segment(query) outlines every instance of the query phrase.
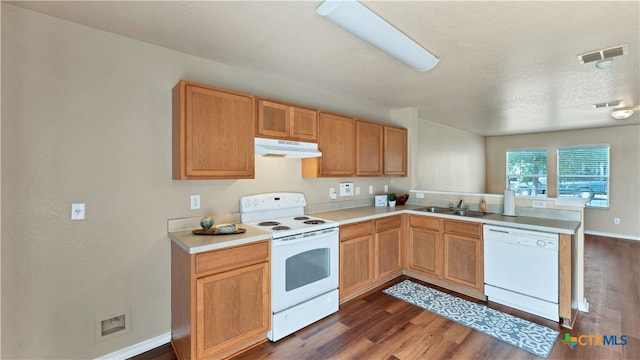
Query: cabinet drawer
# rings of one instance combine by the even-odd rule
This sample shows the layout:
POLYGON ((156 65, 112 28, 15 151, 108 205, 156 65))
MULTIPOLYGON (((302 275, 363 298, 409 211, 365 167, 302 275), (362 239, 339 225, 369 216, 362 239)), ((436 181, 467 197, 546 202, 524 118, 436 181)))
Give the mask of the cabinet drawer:
POLYGON ((477 238, 480 238, 482 234, 482 224, 470 222, 445 220, 444 225, 444 232, 465 235, 477 238))
POLYGON ((367 221, 363 222, 340 226, 340 241, 360 236, 371 235, 373 232, 373 221, 367 221))
POLYGON ((400 214, 396 216, 386 217, 381 219, 375 220, 375 231, 378 232, 390 229, 399 228, 401 227, 401 219, 400 214))
POLYGON ((233 268, 237 268, 256 263, 269 261, 269 241, 266 240, 246 245, 237 246, 225 249, 217 250, 196 255, 195 270, 196 274, 213 271, 225 271, 233 268))
POLYGON ((418 227, 422 228, 435 230, 439 230, 440 226, 439 225, 440 222, 438 218, 427 216, 416 216, 412 215, 410 218, 410 227, 418 227))

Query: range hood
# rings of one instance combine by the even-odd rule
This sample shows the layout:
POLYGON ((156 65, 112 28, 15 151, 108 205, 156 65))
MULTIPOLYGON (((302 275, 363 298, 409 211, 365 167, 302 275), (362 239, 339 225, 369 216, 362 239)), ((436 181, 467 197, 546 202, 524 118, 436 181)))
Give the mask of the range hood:
POLYGON ((255 138, 255 154, 262 156, 284 157, 291 158, 306 158, 321 157, 322 153, 318 149, 318 144, 314 143, 295 141, 274 139, 262 138, 255 138))

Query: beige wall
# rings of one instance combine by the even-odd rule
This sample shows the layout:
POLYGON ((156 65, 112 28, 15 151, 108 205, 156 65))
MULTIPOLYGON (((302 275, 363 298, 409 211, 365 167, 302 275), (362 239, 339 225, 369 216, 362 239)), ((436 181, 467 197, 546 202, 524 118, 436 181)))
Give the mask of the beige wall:
POLYGON ((605 128, 495 137, 486 138, 487 178, 487 193, 502 193, 505 187, 506 161, 506 149, 543 147, 548 149, 548 180, 550 195, 554 195, 556 188, 556 155, 557 148, 563 146, 597 144, 610 144, 610 208, 606 209, 594 208, 586 208, 584 225, 586 233, 597 233, 622 236, 636 239, 640 238, 640 182, 640 126, 634 125, 605 128), (612 220, 617 217, 621 219, 621 223, 616 226, 612 220))
POLYGON ((369 104, 360 104, 333 94, 322 93, 292 83, 194 57, 35 13, 2 2, 2 199, 1 217, 2 275, 2 358, 95 358, 170 332, 170 269, 169 242, 166 232, 167 219, 238 212, 239 196, 270 191, 303 191, 311 205, 330 203, 328 187, 337 187, 341 180, 349 180, 361 187, 362 196, 340 200, 368 199, 367 188, 371 184, 379 194, 385 184, 398 191, 407 191, 411 179, 301 179, 299 159, 256 158, 256 179, 232 181, 176 181, 171 179, 171 88, 182 78, 360 117, 409 127, 412 135, 416 119, 412 111, 395 113, 369 104), (94 337, 94 321, 98 316, 131 308, 132 332, 97 344, 94 337), (73 202, 86 202, 86 221, 70 221, 70 207, 73 202), (189 210, 190 194, 201 194, 202 210, 189 210))
POLYGON ((419 136, 414 162, 416 168, 414 189, 480 193, 485 192, 485 142, 484 137, 460 130, 434 123, 429 121, 429 113, 422 116, 424 120, 419 122, 419 136))

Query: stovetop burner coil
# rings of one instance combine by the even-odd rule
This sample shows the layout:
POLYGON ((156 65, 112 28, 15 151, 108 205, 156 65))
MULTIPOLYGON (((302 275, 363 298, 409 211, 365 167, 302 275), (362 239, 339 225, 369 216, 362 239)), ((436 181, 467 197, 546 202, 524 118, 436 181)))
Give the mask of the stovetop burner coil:
POLYGON ((258 223, 259 226, 275 226, 280 225, 280 223, 275 221, 266 221, 258 223))
POLYGON ((324 220, 314 219, 310 220, 304 221, 304 224, 315 225, 324 224, 325 222, 324 220))

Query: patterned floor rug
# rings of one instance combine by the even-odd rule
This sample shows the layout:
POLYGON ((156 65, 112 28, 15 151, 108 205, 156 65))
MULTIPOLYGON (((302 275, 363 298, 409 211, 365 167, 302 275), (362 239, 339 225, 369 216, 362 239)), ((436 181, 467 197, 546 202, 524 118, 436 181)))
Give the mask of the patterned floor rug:
POLYGON ((542 358, 547 358, 560 332, 551 329, 487 307, 483 305, 474 303, 413 282, 408 279, 384 290, 383 292, 429 311, 520 348, 542 358))

